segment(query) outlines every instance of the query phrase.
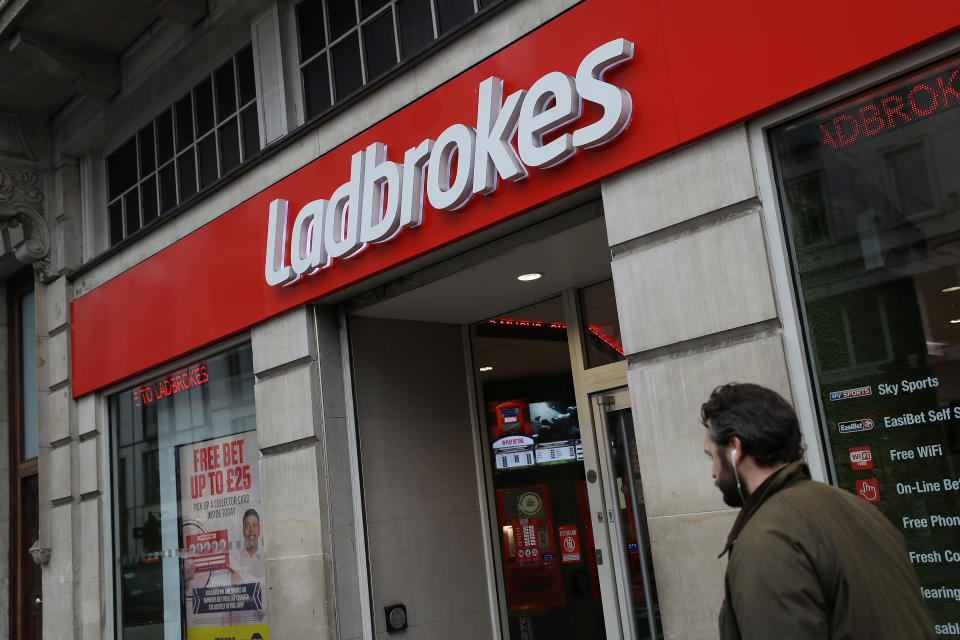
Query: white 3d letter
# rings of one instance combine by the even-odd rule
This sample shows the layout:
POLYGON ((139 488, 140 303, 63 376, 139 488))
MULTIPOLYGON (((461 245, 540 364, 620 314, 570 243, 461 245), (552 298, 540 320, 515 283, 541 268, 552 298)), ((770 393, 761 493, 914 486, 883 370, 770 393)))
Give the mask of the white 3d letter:
POLYGON ((324 247, 323 236, 324 215, 328 201, 320 199, 307 203, 299 212, 294 223, 290 244, 291 250, 290 258, 293 271, 300 275, 309 275, 327 266, 328 262, 327 254, 324 247))
POLYGON ((360 238, 362 242, 384 242, 392 238, 400 228, 400 206, 403 168, 400 164, 386 160, 387 148, 381 143, 375 142, 367 147, 366 153, 362 200, 361 231, 360 238), (386 190, 386 203, 382 196, 386 190))
POLYGON ((287 222, 288 204, 286 200, 276 199, 270 203, 269 208, 265 269, 265 278, 268 285, 273 286, 287 285, 295 281, 298 277, 290 266, 285 264, 285 256, 287 244, 287 222))
POLYGON ((511 94, 503 103, 503 81, 495 77, 490 77, 479 84, 479 91, 473 187, 473 192, 477 194, 489 194, 497 188, 497 174, 504 179, 512 181, 520 181, 529 174, 510 142, 516 131, 519 115, 519 106, 527 91, 522 90, 511 94))
POLYGON ((350 180, 336 189, 330 198, 324 223, 324 246, 329 258, 349 258, 365 247, 360 237, 360 221, 362 206, 361 190, 364 170, 364 151, 359 151, 352 156, 350 180))
POLYGON ((432 206, 439 210, 453 211, 465 205, 472 196, 473 170, 473 160, 476 133, 474 129, 462 124, 454 124, 443 131, 436 141, 430 156, 427 183, 428 198, 432 206), (456 177, 451 185, 453 155, 456 150, 457 156, 457 164, 456 177))
POLYGON ((519 154, 524 163, 532 167, 547 168, 557 165, 572 156, 575 151, 572 139, 572 134, 566 133, 543 145, 543 138, 548 134, 574 121, 580 116, 581 104, 573 78, 560 72, 551 72, 542 77, 534 83, 522 103, 519 122, 518 147, 519 154))
POLYGON ((603 116, 596 122, 576 130, 573 134, 573 143, 575 147, 591 148, 612 141, 625 129, 630 120, 632 112, 632 100, 628 91, 602 81, 602 75, 609 69, 632 58, 634 54, 634 44, 621 38, 604 44, 589 53, 579 65, 576 76, 576 87, 582 98, 602 106, 604 110, 603 116))
POLYGON ((434 144, 434 140, 428 139, 423 141, 416 147, 411 148, 406 151, 404 156, 403 185, 402 189, 400 223, 402 227, 414 228, 420 225, 422 221, 422 207, 424 188, 424 168, 431 154, 434 144))

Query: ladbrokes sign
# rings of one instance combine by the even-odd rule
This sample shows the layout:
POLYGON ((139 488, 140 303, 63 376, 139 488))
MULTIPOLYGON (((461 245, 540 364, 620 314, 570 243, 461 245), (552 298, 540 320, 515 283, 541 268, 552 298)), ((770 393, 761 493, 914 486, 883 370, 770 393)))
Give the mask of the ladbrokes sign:
POLYGON ((573 77, 557 70, 542 76, 528 89, 516 91, 503 99, 503 80, 493 76, 479 84, 476 127, 453 123, 434 139, 428 138, 403 152, 403 163, 389 160, 387 146, 377 141, 352 155, 349 180, 337 188, 328 198, 310 201, 300 209, 288 236, 288 201, 279 197, 269 204, 265 268, 265 279, 270 286, 288 285, 331 266, 335 261, 355 257, 371 244, 387 243, 405 228, 417 228, 422 222, 424 195, 438 212, 459 210, 474 196, 492 194, 497 188, 498 178, 518 182, 530 176, 528 168, 546 169, 564 163, 580 149, 601 146, 616 138, 628 126, 633 108, 629 92, 602 80, 606 70, 633 58, 634 44, 622 38, 605 43, 585 56, 573 77), (603 108, 601 118, 562 134, 557 131, 576 124, 582 113, 584 99, 603 108))
MULTIPOLYGON (((462 40, 438 52, 425 67, 411 66, 370 99, 390 114, 373 123, 362 101, 325 124, 306 128, 277 154, 263 154, 263 164, 237 177, 237 189, 214 189, 203 205, 214 208, 242 193, 246 199, 136 265, 113 270, 134 258, 128 251, 78 279, 73 288, 82 294, 71 304, 72 394, 83 395, 242 331, 280 313, 339 292, 481 232, 765 110, 957 27, 953 1, 930 0, 890 22, 887 11, 862 12, 854 5, 818 0, 801 13, 764 0, 743 0, 733 12, 726 4, 699 0, 684 2, 583 0, 524 34, 522 24, 501 25, 517 39, 467 68, 461 68, 462 40), (821 29, 825 12, 850 29, 819 56, 810 57, 809 34, 821 29)), ((136 244, 137 257, 151 242, 136 244)))

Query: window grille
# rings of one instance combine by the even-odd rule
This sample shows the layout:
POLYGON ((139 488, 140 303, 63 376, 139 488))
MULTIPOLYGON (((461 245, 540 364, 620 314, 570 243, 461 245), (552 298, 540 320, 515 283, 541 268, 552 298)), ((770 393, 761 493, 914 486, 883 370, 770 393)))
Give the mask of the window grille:
POLYGON ((359 92, 367 85, 439 43, 463 25, 483 15, 490 8, 507 0, 305 0, 296 6, 296 12, 301 78, 306 119, 316 117, 359 92))
POLYGON ((199 191, 205 190, 256 153, 260 146, 252 45, 247 45, 172 105, 165 109, 132 137, 106 157, 110 246, 114 246, 199 191))

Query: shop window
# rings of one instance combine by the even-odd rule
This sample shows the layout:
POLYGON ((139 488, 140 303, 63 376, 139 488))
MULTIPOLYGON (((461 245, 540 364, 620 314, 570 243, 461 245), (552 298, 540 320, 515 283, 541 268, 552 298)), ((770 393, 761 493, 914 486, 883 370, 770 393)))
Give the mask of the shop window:
POLYGON ((946 560, 956 539, 960 501, 960 185, 960 59, 954 57, 770 130, 769 134, 812 367, 812 375, 833 476, 838 485, 871 502, 902 531, 934 621, 945 626, 960 617, 960 602, 944 586, 960 581, 960 567, 946 560), (878 493, 860 489, 867 484, 878 487, 878 493))
POLYGON ((786 199, 791 207, 798 226, 798 231, 805 245, 814 244, 826 239, 829 234, 829 230, 820 173, 818 172, 802 175, 785 182, 786 199))
POLYGON ((921 143, 915 143, 887 152, 886 159, 894 193, 901 211, 906 215, 910 215, 927 212, 934 208, 933 191, 930 184, 931 173, 926 160, 925 145, 921 143))
POLYGON ((117 637, 125 638, 267 637, 266 592, 260 514, 259 451, 256 434, 251 347, 245 344, 169 372, 110 396, 109 406, 114 535, 114 567, 117 637))
POLYGON ((583 317, 584 334, 583 341, 585 346, 587 367, 594 367, 625 360, 616 304, 613 281, 608 280, 585 288, 580 291, 580 301, 583 317))
POLYGON ((208 188, 256 154, 260 147, 252 45, 247 45, 106 157, 109 243, 113 246, 130 236, 196 193, 208 188))
POLYGON ((465 24, 485 14, 487 9, 510 0, 337 0, 305 0, 296 6, 296 19, 299 47, 300 71, 306 119, 314 118, 359 93, 367 85, 444 40, 465 24))

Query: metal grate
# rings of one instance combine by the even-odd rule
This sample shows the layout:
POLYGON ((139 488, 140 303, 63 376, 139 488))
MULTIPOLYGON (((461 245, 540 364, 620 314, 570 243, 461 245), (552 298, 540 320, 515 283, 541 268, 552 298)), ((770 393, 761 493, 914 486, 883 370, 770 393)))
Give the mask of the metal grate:
POLYGON ((359 92, 367 85, 439 43, 459 28, 480 16, 489 8, 507 0, 305 0, 296 6, 296 14, 301 78, 306 119, 316 117, 359 92))
POLYGON ((260 145, 252 46, 248 44, 175 103, 163 111, 106 158, 110 246, 114 246, 194 194, 207 188, 255 154, 260 145))

